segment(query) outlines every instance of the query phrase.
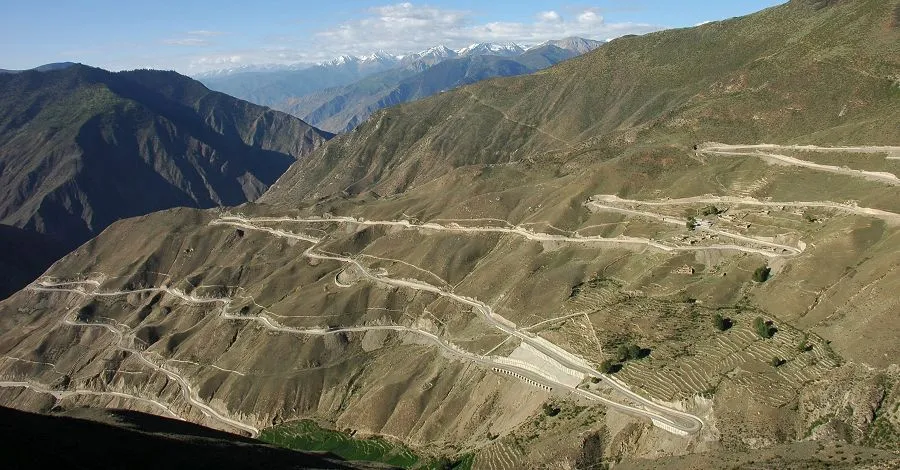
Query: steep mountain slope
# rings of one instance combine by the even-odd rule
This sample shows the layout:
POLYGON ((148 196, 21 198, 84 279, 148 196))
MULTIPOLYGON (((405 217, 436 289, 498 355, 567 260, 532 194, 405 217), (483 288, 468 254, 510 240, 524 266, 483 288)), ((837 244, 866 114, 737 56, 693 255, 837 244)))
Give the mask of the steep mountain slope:
POLYGON ((370 116, 373 111, 423 98, 467 84, 474 83, 490 78, 520 75, 536 71, 573 57, 575 53, 553 46, 545 46, 529 51, 517 57, 506 57, 486 55, 470 55, 460 58, 444 60, 419 72, 414 68, 402 68, 371 76, 353 84, 303 96, 294 100, 289 100, 280 107, 284 111, 300 117, 318 127, 338 133, 350 131, 370 116))
POLYGON ((116 220, 176 206, 204 207, 239 204, 256 198, 293 162, 311 151, 330 136, 290 116, 270 110, 208 90, 198 82, 172 72, 140 71, 114 73, 79 65, 45 72, 29 71, 0 77, 0 222, 46 234, 61 240, 67 249, 80 244, 116 220))
POLYGON ((4 443, 4 462, 12 468, 73 468, 118 469, 125 467, 135 469, 181 468, 310 469, 357 469, 388 468, 357 462, 347 462, 330 455, 292 452, 268 446, 240 436, 212 430, 188 423, 141 413, 118 410, 107 411, 76 409, 45 416, 0 407, 0 435, 4 443))
POLYGON ((704 141, 811 141, 836 144, 863 141, 875 144, 895 142, 900 131, 894 124, 898 86, 897 66, 900 49, 896 27, 890 27, 891 6, 882 0, 877 11, 870 2, 853 2, 817 11, 807 3, 795 1, 785 7, 767 10, 750 17, 708 24, 700 27, 619 39, 589 54, 535 74, 507 80, 485 82, 411 105, 402 105, 379 114, 353 134, 336 140, 322 155, 295 166, 279 182, 283 190, 266 195, 269 201, 314 197, 341 191, 352 184, 388 194, 428 181, 456 166, 520 162, 543 154, 542 161, 582 166, 639 146, 679 145, 682 149, 704 141), (338 171, 331 169, 340 155, 338 171))
POLYGON ((529 76, 491 80, 379 112, 354 132, 338 137, 290 169, 259 201, 227 211, 172 210, 119 222, 53 266, 44 278, 0 304, 0 403, 43 412, 58 404, 131 407, 249 434, 299 418, 311 418, 360 435, 389 435, 426 454, 470 454, 475 468, 599 468, 617 463, 634 467, 776 465, 780 467, 889 465, 900 450, 900 377, 896 291, 900 286, 896 245, 900 232, 900 52, 896 0, 796 1, 739 19, 614 41, 599 50, 529 76))

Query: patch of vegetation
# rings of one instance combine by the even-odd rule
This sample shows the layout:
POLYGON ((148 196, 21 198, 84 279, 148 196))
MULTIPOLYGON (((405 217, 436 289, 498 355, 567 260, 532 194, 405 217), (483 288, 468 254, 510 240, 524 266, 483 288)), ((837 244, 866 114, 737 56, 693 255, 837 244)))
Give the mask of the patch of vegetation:
POLYGON ((92 302, 84 306, 79 309, 76 315, 77 320, 83 322, 91 322, 96 314, 98 309, 96 304, 92 302))
POLYGON ((827 414, 815 420, 810 426, 807 430, 804 438, 807 438, 811 436, 813 431, 818 427, 826 423, 831 420, 835 416, 832 414, 827 414))
POLYGON ((767 266, 763 266, 758 268, 754 272, 752 276, 753 281, 758 283, 762 283, 768 280, 772 269, 767 266))
POLYGON ((804 333, 800 341, 797 346, 797 352, 806 352, 812 350, 813 346, 809 343, 808 338, 808 334, 804 333))
POLYGON ((697 225, 697 223, 696 219, 692 216, 686 219, 686 228, 691 231, 694 230, 697 225))
POLYGON ((596 431, 587 435, 584 439, 581 450, 575 462, 575 468, 582 469, 605 469, 609 468, 603 453, 604 448, 608 440, 608 433, 605 429, 602 431, 596 431))
POLYGON ((716 206, 712 205, 708 205, 700 210, 700 215, 705 216, 717 215, 723 212, 723 211, 717 208, 716 206))
POLYGON ((598 288, 609 285, 617 287, 622 287, 616 280, 605 278, 598 274, 596 274, 587 281, 578 284, 572 287, 569 297, 570 299, 578 296, 584 289, 589 288, 597 289, 598 288))
POLYGON ((625 362, 629 360, 634 360, 641 359, 648 356, 651 352, 649 349, 643 348, 635 344, 632 343, 628 344, 620 345, 617 351, 618 362, 625 362))
POLYGON ((769 339, 778 331, 771 321, 766 321, 761 317, 756 317, 753 322, 753 327, 757 334, 759 336, 764 339, 769 339))
POLYGON ((263 430, 258 437, 262 441, 285 448, 301 451, 310 451, 329 452, 347 460, 378 462, 402 468, 419 469, 449 469, 462 470, 471 468, 473 456, 464 456, 458 459, 444 458, 423 460, 404 445, 395 444, 379 438, 357 439, 347 433, 323 428, 311 420, 300 420, 279 425, 263 430))
MULTIPOLYGON (((607 359, 602 362, 599 367, 599 371, 602 373, 607 374, 613 373, 613 369, 616 365, 611 360, 607 359)), ((593 383, 599 383, 601 378, 597 377, 593 377, 592 380, 593 383)))
POLYGON ((733 321, 729 318, 723 317, 720 313, 716 313, 713 317, 713 324, 716 329, 720 331, 725 331, 729 329, 733 326, 733 321))
POLYGON ((773 367, 777 368, 786 363, 787 362, 783 359, 777 356, 773 356, 773 357, 770 362, 773 367))
POLYGON ((543 412, 547 416, 553 417, 558 415, 561 411, 561 408, 553 403, 547 402, 542 405, 543 412))

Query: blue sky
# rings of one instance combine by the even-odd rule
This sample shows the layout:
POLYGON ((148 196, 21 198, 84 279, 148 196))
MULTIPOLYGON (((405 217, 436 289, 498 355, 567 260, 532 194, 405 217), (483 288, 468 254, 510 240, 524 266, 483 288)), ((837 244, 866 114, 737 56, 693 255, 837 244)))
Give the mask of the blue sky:
POLYGON ((707 0, 604 0, 568 1, 438 0, 405 3, 368 0, 298 0, 156 0, 148 3, 128 0, 90 0, 70 1, 48 0, 0 0, 0 68, 16 69, 69 60, 116 70, 143 67, 174 69, 187 74, 251 64, 282 64, 328 60, 342 54, 364 55, 381 49, 394 54, 415 52, 441 43, 456 49, 475 42, 513 42, 532 44, 573 35, 602 39, 672 27, 680 27, 747 14, 783 2, 770 0, 732 0, 711 2, 707 0))

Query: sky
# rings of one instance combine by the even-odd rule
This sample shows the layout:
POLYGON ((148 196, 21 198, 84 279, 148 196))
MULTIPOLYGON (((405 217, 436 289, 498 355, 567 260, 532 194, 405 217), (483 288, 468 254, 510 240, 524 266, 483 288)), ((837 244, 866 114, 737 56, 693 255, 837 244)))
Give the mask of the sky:
POLYGON ((381 50, 394 54, 417 52, 441 44, 456 49, 478 42, 514 42, 525 45, 571 36, 602 40, 668 28, 689 26, 751 13, 784 2, 769 0, 590 0, 580 1, 432 0, 425 2, 399 2, 364 0, 165 0, 143 1, 121 0, 0 0, 0 69, 25 69, 52 62, 72 61, 114 70, 149 68, 173 70, 188 74, 249 65, 323 62, 344 54, 361 56, 381 50))

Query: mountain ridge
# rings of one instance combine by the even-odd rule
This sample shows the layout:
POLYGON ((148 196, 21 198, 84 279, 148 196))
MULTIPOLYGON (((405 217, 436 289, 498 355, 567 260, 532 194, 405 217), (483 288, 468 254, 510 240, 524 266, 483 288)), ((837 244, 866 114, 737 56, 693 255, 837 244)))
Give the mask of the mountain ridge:
POLYGON ((14 384, 0 385, 0 402, 46 412, 58 401, 172 412, 190 421, 252 434, 303 417, 363 436, 386 436, 433 455, 470 454, 474 468, 635 468, 769 466, 780 468, 890 466, 898 459, 900 389, 897 246, 900 229, 900 128, 900 32, 889 26, 900 1, 862 0, 831 3, 826 9, 797 1, 732 20, 618 40, 587 54, 530 75, 492 79, 380 111, 352 132, 336 137, 293 166, 256 202, 225 210, 174 209, 118 222, 59 262, 44 277, 0 304, 0 374, 14 384))
POLYGON ((3 109, 0 113, 0 177, 4 188, 0 214, 2 222, 64 239, 71 249, 119 218, 144 214, 154 210, 182 205, 202 207, 224 204, 234 205, 258 197, 290 164, 330 137, 294 118, 213 92, 197 82, 175 73, 143 70, 113 73, 81 65, 73 65, 60 70, 32 71, 1 76, 3 109), (297 141, 273 135, 276 129, 298 137, 297 141), (217 155, 224 150, 230 155, 217 155))
POLYGON ((603 42, 577 38, 568 38, 558 41, 549 41, 529 49, 513 44, 477 43, 456 51, 440 45, 411 55, 395 56, 382 52, 363 57, 345 56, 304 70, 202 78, 210 87, 292 114, 318 127, 337 133, 348 131, 366 119, 373 110, 405 102, 489 77, 515 75, 533 72, 601 46, 603 42), (441 66, 452 76, 445 77, 429 69, 441 66))

